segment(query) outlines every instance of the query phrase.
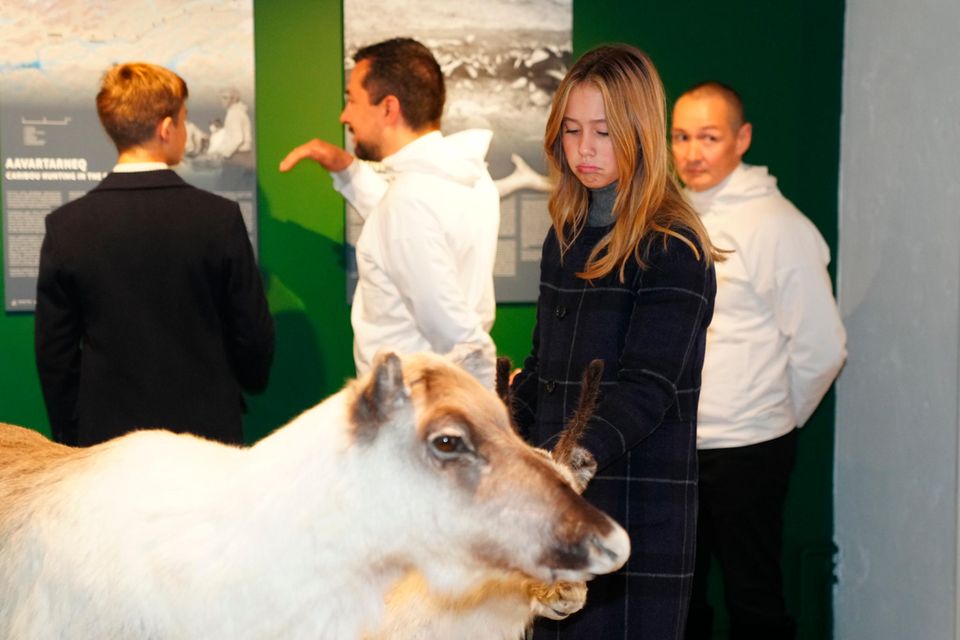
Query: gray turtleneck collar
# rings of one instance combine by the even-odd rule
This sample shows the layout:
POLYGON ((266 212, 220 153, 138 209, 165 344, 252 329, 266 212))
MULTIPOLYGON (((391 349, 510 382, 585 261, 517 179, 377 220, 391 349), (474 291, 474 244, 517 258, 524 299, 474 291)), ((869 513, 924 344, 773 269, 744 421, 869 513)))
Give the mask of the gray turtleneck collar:
POLYGON ((615 221, 615 216, 613 212, 613 206, 617 194, 616 190, 618 182, 615 181, 609 185, 598 189, 589 189, 590 196, 587 222, 587 226, 594 227, 608 226, 615 221))

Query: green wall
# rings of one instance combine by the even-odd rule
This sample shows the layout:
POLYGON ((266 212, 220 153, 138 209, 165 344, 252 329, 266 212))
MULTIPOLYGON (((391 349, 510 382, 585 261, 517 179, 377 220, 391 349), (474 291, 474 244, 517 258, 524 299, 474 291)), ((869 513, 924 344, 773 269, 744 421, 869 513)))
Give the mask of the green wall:
MULTIPOLYGON (((336 389, 353 373, 349 311, 344 295, 343 203, 331 188, 330 178, 316 166, 302 166, 285 175, 275 169, 288 150, 313 136, 342 141, 338 119, 343 91, 341 65, 341 5, 339 0, 256 1, 255 6, 258 172, 262 266, 278 331, 277 356, 268 392, 251 400, 246 430, 253 441, 336 389)), ((784 193, 815 221, 832 248, 836 249, 843 2, 832 0, 783 0, 774 3, 755 0, 577 1, 574 10, 574 46, 577 56, 599 42, 627 41, 649 52, 663 76, 671 102, 687 85, 712 77, 727 82, 741 91, 754 127, 754 144, 746 160, 770 166, 784 193)), ((801 434, 799 460, 788 507, 785 564, 790 609, 800 618, 800 638, 821 639, 831 636, 832 540, 833 399, 831 395, 801 434)), ((0 420, 48 430, 32 355, 33 317, 29 314, 3 314, 0 323, 0 420)), ((501 305, 493 334, 501 352, 519 362, 527 352, 534 316, 533 305, 501 305)))

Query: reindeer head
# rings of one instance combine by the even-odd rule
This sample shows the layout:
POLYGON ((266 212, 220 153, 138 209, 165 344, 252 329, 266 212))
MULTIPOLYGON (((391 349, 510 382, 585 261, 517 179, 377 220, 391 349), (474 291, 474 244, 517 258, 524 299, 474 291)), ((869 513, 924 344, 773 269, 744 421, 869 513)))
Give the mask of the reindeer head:
POLYGON ((519 571, 541 581, 582 580, 620 568, 629 555, 629 540, 623 528, 581 498, 556 463, 542 452, 529 446, 516 434, 504 403, 464 370, 438 355, 420 354, 401 358, 389 353, 378 358, 371 374, 356 383, 353 416, 356 440, 365 453, 364 468, 381 476, 385 488, 377 504, 386 525, 395 528, 396 549, 385 552, 405 556, 412 567, 420 570, 434 588, 453 590, 467 587, 489 576, 519 571))

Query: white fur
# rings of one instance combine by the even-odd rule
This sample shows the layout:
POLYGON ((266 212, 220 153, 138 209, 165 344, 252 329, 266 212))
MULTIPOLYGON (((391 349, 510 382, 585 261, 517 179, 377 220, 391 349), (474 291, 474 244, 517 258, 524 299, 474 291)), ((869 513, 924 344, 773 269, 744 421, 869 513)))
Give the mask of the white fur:
MULTIPOLYGON (((363 640, 433 640, 437 639, 474 640, 522 640, 536 617, 546 617, 556 620, 564 619, 582 609, 586 605, 587 587, 585 582, 561 582, 550 585, 533 580, 521 573, 511 573, 481 585, 475 585, 473 590, 454 598, 433 592, 418 573, 411 571, 393 586, 387 595, 385 616, 379 628, 363 640)), ((592 469, 577 471, 583 475, 575 477, 574 470, 553 460, 549 452, 537 450, 577 493, 581 493, 593 475, 592 469)))
MULTIPOLYGON (((543 564, 557 521, 554 506, 528 489, 529 480, 546 474, 541 467, 519 469, 521 482, 502 481, 492 461, 480 465, 481 489, 472 496, 451 480, 451 472, 430 457, 422 439, 427 409, 406 386, 384 401, 386 420, 368 442, 354 436, 352 414, 360 383, 329 398, 247 450, 162 431, 139 431, 54 463, 37 474, 29 492, 4 497, 14 504, 0 504, 0 524, 0 638, 31 640, 88 639, 357 639, 379 626, 386 592, 412 569, 422 574, 433 591, 455 595, 505 571, 475 550, 495 548, 511 567, 542 580, 584 578, 621 567, 630 549, 625 532, 615 524, 604 534, 593 531, 590 565, 577 570, 543 564)), ((493 452, 516 467, 526 446, 497 431, 493 452)), ((454 390, 487 404, 495 396, 463 378, 454 390)), ((450 366, 422 357, 404 368, 420 366, 450 366)), ((477 430, 500 429, 490 424, 476 425, 477 430)))

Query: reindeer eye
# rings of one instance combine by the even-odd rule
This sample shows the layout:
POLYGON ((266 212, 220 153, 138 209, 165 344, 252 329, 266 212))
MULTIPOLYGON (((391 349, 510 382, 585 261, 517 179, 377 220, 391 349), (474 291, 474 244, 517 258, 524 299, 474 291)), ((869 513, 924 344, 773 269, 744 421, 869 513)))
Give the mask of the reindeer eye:
POLYGON ((454 436, 444 434, 434 438, 432 442, 433 446, 439 451, 445 453, 453 453, 462 448, 463 444, 461 438, 454 436))
POLYGON ((466 443, 463 438, 457 435, 446 433, 440 433, 433 436, 429 442, 434 453, 441 459, 450 459, 458 456, 464 453, 470 452, 470 448, 466 443))
POLYGON ((442 451, 445 453, 452 453, 458 449, 463 442, 455 436, 439 436, 433 439, 433 444, 437 449, 437 451, 442 451))

